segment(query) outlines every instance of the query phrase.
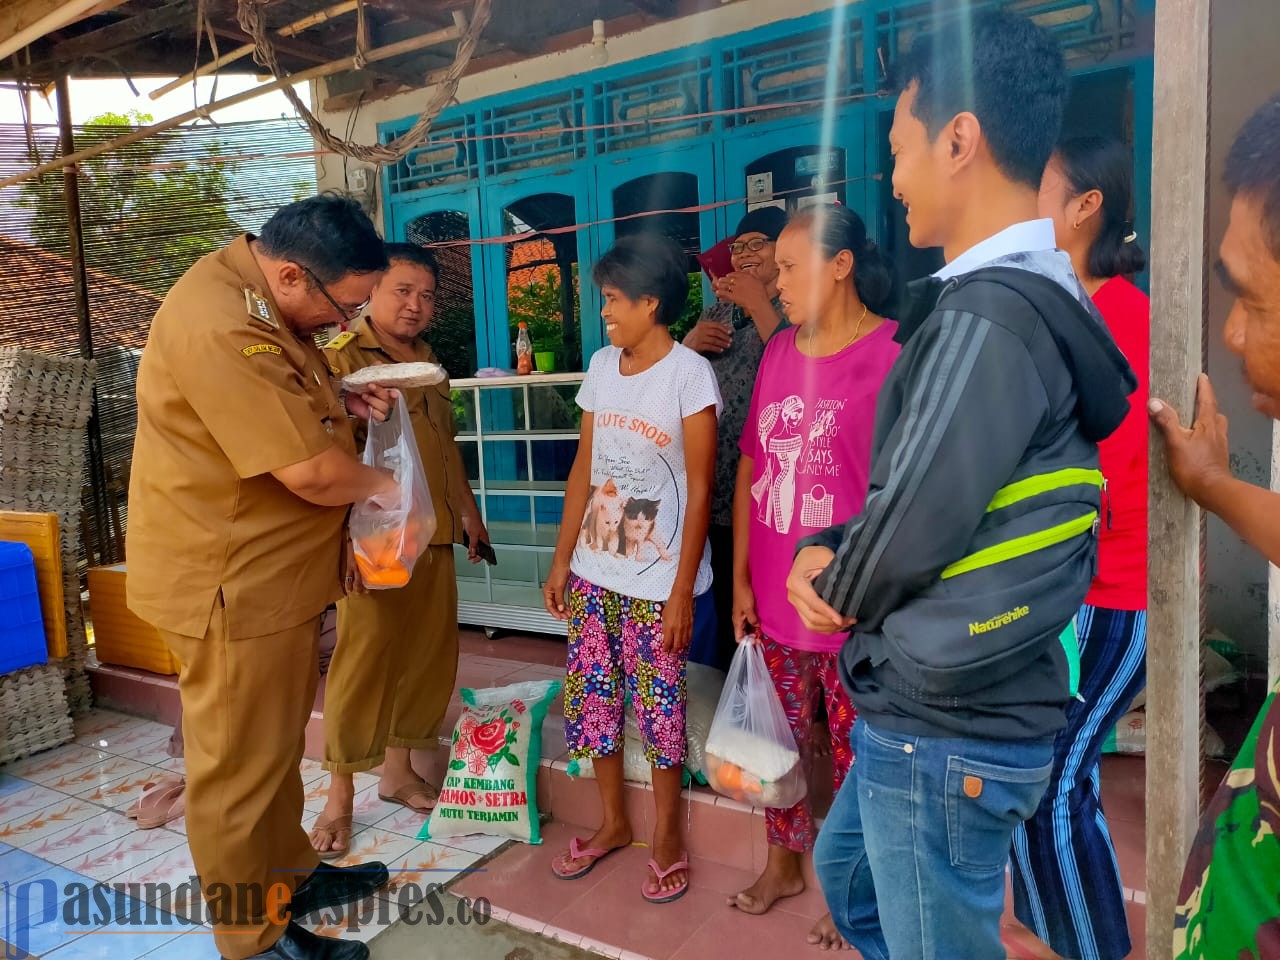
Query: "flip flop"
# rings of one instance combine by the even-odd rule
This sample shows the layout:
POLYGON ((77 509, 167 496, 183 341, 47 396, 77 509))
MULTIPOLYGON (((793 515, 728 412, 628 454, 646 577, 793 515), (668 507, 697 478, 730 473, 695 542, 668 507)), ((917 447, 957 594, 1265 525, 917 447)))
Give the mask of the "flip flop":
POLYGON ((157 789, 170 785, 182 779, 175 776, 173 777, 165 777, 157 781, 149 781, 144 783, 139 797, 126 811, 127 818, 136 820, 143 807, 144 801, 153 796, 157 789))
POLYGON ((126 814, 129 818, 137 821, 139 829, 155 829, 182 817, 185 812, 185 778, 165 778, 160 780, 144 784, 141 796, 129 809, 126 814))
POLYGON ((440 796, 437 789, 424 781, 404 785, 389 795, 378 794, 381 801, 398 804, 416 812, 426 815, 433 810, 440 796), (430 798, 426 808, 415 806, 409 802, 414 796, 425 796, 430 798))
POLYGON ((660 868, 655 860, 648 860, 648 867, 653 873, 657 880, 657 895, 651 895, 649 891, 654 886, 647 877, 641 889, 643 898, 650 903, 657 904, 669 903, 679 899, 687 892, 689 884, 688 879, 688 860, 687 855, 672 864, 664 870, 660 868), (679 887, 664 894, 661 891, 661 882, 677 870, 686 870, 686 877, 684 883, 679 887))
POLYGON ((596 848, 583 848, 578 838, 572 837, 569 844, 569 860, 576 860, 586 857, 592 857, 591 861, 585 866, 572 873, 565 873, 557 869, 557 861, 552 862, 552 873, 561 880, 575 880, 585 876, 592 871, 599 862, 623 847, 618 847, 610 849, 596 848))
POLYGON ((317 820, 313 827, 311 833, 320 830, 329 831, 335 840, 343 833, 347 834, 347 845, 340 849, 316 850, 316 855, 322 860, 329 861, 341 858, 350 853, 353 819, 353 815, 346 815, 327 820, 317 820))

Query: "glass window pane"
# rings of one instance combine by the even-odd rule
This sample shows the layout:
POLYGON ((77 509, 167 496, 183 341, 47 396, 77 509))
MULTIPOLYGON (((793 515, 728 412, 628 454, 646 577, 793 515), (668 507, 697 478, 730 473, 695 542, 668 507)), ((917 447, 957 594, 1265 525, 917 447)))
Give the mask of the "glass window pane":
MULTIPOLYGON (((472 262, 473 247, 467 243, 459 245, 433 248, 439 267, 434 317, 424 335, 441 363, 453 378, 470 377, 477 369, 472 262)), ((468 215, 458 211, 438 211, 420 216, 406 225, 406 242, 419 245, 471 239, 471 229, 468 215)))
POLYGON ((520 321, 527 324, 535 353, 552 353, 555 371, 578 371, 582 369, 581 324, 577 233, 547 235, 541 232, 552 228, 570 226, 577 222, 576 204, 572 197, 561 194, 540 194, 512 203, 504 211, 504 233, 528 235, 506 246, 506 257, 512 369, 515 365, 514 346, 520 321))

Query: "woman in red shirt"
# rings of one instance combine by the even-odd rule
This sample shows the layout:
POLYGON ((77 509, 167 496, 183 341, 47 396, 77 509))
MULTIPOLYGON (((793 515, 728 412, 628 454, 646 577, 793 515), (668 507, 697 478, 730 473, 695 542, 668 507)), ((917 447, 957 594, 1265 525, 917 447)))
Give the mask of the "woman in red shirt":
POLYGON ((1147 403, 1149 387, 1149 298, 1124 277, 1141 271, 1147 262, 1129 220, 1133 158, 1130 150, 1117 142, 1090 137, 1066 141, 1057 148, 1041 180, 1040 215, 1054 220, 1058 246, 1070 255, 1075 271, 1138 379, 1129 414, 1114 434, 1099 445, 1100 467, 1106 480, 1096 579, 1077 617, 1081 654, 1080 699, 1068 705, 1066 727, 1056 738, 1053 778, 1036 814, 1014 832, 1013 859, 1015 915, 1061 956, 1086 960, 1122 960, 1131 950, 1122 888, 1113 848, 1099 802, 1098 773, 1102 743, 1145 685, 1147 533, 1147 403))

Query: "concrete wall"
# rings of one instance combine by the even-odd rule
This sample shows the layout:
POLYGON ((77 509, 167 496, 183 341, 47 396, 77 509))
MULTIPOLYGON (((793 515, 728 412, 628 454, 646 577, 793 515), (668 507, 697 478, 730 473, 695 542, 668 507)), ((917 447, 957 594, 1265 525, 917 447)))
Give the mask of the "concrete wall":
MULTIPOLYGON (((1228 220, 1229 202, 1221 181, 1226 152, 1243 121, 1271 94, 1280 88, 1280 62, 1274 54, 1280 32, 1280 13, 1274 0, 1224 0, 1213 5, 1210 122, 1210 253, 1214 258, 1228 220), (1276 29, 1258 29, 1269 20, 1276 29)), ((1268 564, 1216 518, 1210 518, 1208 529, 1208 616, 1210 625, 1221 629, 1254 655, 1266 656, 1268 564)), ((1252 409, 1239 362, 1222 343, 1222 327, 1231 301, 1216 280, 1210 284, 1207 368, 1224 412, 1230 420, 1233 469, 1242 478, 1265 486, 1272 476, 1272 422, 1252 409)))
MULTIPOLYGON (((831 8, 837 4, 830 0, 736 0, 706 12, 607 39, 610 65, 672 50, 700 40, 718 38, 782 20, 793 19, 831 8)), ((575 48, 469 76, 461 81, 457 97, 461 103, 593 70, 591 46, 587 44, 575 48)), ((416 115, 426 103, 423 91, 409 91, 394 97, 365 104, 358 110, 353 131, 347 138, 364 143, 375 142, 377 124, 416 115)), ((344 185, 343 164, 340 157, 320 157, 316 163, 319 189, 342 189, 344 185)), ((345 133, 351 120, 350 113, 321 113, 317 113, 330 129, 345 133)), ((312 84, 312 103, 322 104, 327 93, 312 84)))

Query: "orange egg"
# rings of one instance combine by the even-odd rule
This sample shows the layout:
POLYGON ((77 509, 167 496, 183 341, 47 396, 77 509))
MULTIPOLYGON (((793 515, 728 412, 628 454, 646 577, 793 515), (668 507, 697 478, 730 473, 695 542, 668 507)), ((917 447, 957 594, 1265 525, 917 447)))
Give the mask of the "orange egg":
POLYGON ((740 790, 743 784, 741 768, 735 764, 723 762, 717 772, 717 780, 722 789, 733 790, 740 790))
POLYGON ((399 587, 406 585, 410 578, 410 572, 395 556, 369 560, 357 552, 356 561, 363 580, 369 586, 399 587))

